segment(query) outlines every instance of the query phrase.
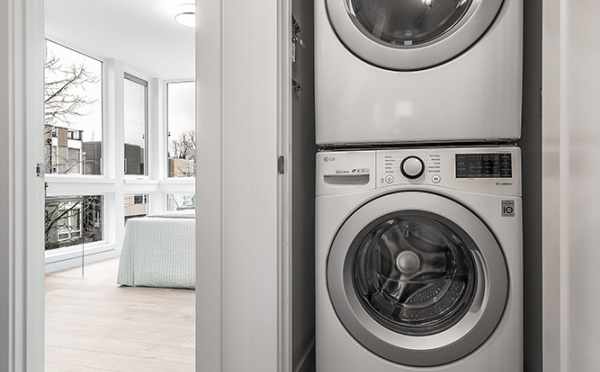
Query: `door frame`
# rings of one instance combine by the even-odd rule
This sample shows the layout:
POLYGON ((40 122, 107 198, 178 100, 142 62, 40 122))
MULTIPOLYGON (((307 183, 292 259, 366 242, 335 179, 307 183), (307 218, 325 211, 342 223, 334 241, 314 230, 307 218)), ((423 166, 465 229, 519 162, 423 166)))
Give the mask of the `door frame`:
POLYGON ((279 172, 277 201, 278 209, 278 233, 277 240, 280 248, 278 252, 278 325, 278 359, 277 364, 279 372, 291 372, 295 369, 293 358, 293 289, 292 266, 292 225, 293 215, 292 211, 293 199, 293 168, 289 165, 293 164, 292 137, 292 124, 293 120, 292 101, 292 0, 279 0, 277 29, 278 39, 278 115, 279 119, 278 134, 278 152, 280 157, 278 161, 279 172))
POLYGON ((42 139, 43 107, 44 25, 44 4, 42 0, 6 0, 6 21, 8 32, 8 50, 13 53, 7 53, 9 76, 13 77, 8 87, 8 130, 4 133, 9 146, 3 146, 4 158, 8 160, 9 197, 10 205, 3 212, 8 221, 8 259, 2 263, 7 266, 9 286, 2 287, 1 291, 8 291, 9 309, 8 356, 7 372, 43 372, 45 367, 45 347, 44 306, 45 300, 44 277, 44 240, 43 227, 44 189, 43 168, 38 172, 43 163, 42 139))

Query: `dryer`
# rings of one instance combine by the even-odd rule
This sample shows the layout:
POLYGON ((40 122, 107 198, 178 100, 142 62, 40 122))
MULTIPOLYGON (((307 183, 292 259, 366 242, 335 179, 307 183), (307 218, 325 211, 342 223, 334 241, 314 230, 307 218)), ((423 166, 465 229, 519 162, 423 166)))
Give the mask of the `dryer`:
POLYGON ((316 340, 317 372, 416 372, 519 372, 523 371, 523 312, 521 165, 520 150, 515 147, 486 147, 482 148, 442 148, 340 152, 319 152, 317 158, 317 212, 316 340))
POLYGON ((523 0, 315 0, 315 26, 316 132, 318 145, 338 145, 457 141, 462 142, 500 141, 521 138, 523 0))

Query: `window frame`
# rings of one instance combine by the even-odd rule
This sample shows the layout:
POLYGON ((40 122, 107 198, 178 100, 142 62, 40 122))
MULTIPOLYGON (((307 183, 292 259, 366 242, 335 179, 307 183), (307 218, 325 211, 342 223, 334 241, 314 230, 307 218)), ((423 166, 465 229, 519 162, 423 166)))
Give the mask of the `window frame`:
MULTIPOLYGON (((144 112, 145 116, 144 125, 144 174, 127 174, 125 153, 124 151, 123 166, 123 174, 124 178, 135 179, 148 178, 150 166, 149 161, 149 128, 150 115, 149 106, 149 91, 150 83, 146 80, 128 72, 123 72, 123 103, 122 101, 123 108, 123 132, 126 124, 125 119, 125 80, 138 84, 144 87, 144 99, 145 103, 144 112)), ((123 133, 122 140, 122 144, 120 144, 125 152, 125 136, 123 133)))
MULTIPOLYGON (((44 39, 44 61, 47 61, 47 49, 48 43, 52 43, 68 50, 96 61, 101 64, 101 75, 99 80, 101 93, 100 111, 101 129, 102 129, 101 140, 100 174, 68 174, 50 173, 44 174, 47 180, 66 178, 80 179, 82 178, 92 181, 108 177, 107 172, 106 149, 107 145, 106 143, 108 127, 108 91, 109 84, 107 80, 109 77, 108 65, 107 60, 86 51, 85 49, 76 47, 68 43, 48 35, 44 39)), ((44 74, 44 84, 45 82, 45 72, 44 74)))

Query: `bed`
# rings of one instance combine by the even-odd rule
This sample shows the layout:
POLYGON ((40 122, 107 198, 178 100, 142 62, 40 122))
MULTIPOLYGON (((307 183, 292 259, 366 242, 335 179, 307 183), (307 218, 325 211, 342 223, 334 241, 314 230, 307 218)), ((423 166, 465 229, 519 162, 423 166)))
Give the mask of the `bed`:
POLYGON ((121 255, 117 283, 123 286, 137 286, 175 288, 195 288, 195 220, 192 212, 183 213, 177 212, 140 218, 130 219, 127 223, 121 255))

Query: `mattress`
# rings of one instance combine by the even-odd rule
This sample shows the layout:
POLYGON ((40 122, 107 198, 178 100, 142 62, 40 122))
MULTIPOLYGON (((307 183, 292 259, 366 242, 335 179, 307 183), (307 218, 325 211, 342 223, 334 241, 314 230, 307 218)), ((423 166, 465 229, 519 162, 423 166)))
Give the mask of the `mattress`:
POLYGON ((127 224, 119 266, 118 284, 126 286, 136 286, 178 288, 195 288, 195 220, 191 218, 175 218, 153 217, 151 218, 138 218, 130 219, 127 224))

